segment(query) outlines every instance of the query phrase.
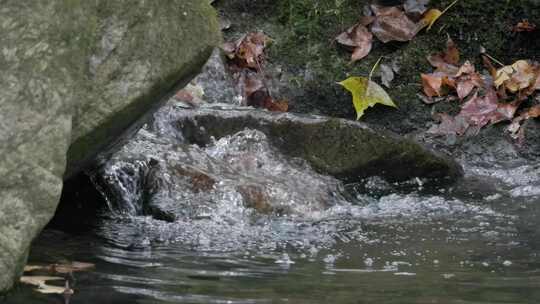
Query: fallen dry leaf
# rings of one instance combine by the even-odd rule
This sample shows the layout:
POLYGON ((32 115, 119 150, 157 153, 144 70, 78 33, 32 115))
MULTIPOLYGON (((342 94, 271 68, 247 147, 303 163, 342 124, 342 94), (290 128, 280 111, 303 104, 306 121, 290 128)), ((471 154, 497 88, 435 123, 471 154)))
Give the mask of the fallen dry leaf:
POLYGON ((433 54, 427 57, 427 59, 431 65, 437 69, 437 71, 446 73, 450 75, 459 73, 459 70, 457 66, 459 63, 460 58, 460 54, 456 44, 454 42, 449 36, 446 44, 446 48, 445 52, 433 54))
POLYGON ((235 42, 230 42, 226 43, 221 47, 229 59, 234 60, 241 67, 246 67, 259 70, 264 60, 264 51, 270 39, 270 38, 261 32, 252 32, 243 36, 235 42))
POLYGON ((442 14, 441 10, 435 9, 431 9, 425 13, 424 16, 419 23, 419 30, 427 26, 427 31, 429 31, 437 20, 439 19, 442 14))
POLYGON ((431 97, 437 96, 441 97, 442 93, 443 78, 446 77, 445 75, 433 73, 434 74, 423 74, 422 72, 421 76, 423 88, 423 90, 426 96, 431 97))
POLYGON ((403 42, 410 41, 419 31, 417 24, 412 21, 403 11, 395 7, 392 7, 385 10, 381 9, 375 11, 376 18, 372 25, 371 30, 374 35, 380 40, 385 43, 392 41, 399 41, 403 42))
POLYGON ((532 32, 536 30, 536 26, 535 24, 528 21, 528 20, 525 19, 517 23, 512 29, 513 32, 532 32))
POLYGON ((540 69, 537 64, 531 64, 525 60, 519 60, 511 65, 504 66, 496 71, 496 76, 494 81, 496 88, 498 88, 503 85, 508 90, 513 93, 532 87, 532 91, 535 90, 537 81, 540 74, 540 69))
POLYGON ((363 58, 368 55, 371 50, 372 46, 373 35, 369 31, 364 24, 358 22, 358 24, 350 28, 336 37, 336 41, 340 44, 346 46, 354 48, 351 58, 351 62, 354 62, 363 58))
POLYGON ((456 91, 458 96, 461 101, 466 97, 472 92, 475 87, 480 88, 484 87, 484 82, 481 76, 475 71, 475 67, 467 60, 460 68, 457 73, 455 83, 456 81, 456 91))
POLYGON ((476 94, 466 102, 464 103, 460 112, 457 116, 451 118, 445 117, 441 121, 441 125, 432 128, 431 133, 446 134, 450 134, 453 132, 458 135, 463 135, 467 131, 475 135, 483 127, 489 124, 494 124, 503 121, 511 120, 520 104, 518 103, 499 103, 497 95, 494 90, 490 90, 485 96, 480 96, 476 94))
POLYGON ((368 107, 372 107, 376 104, 381 104, 393 107, 397 107, 385 90, 376 83, 365 77, 350 77, 338 83, 351 92, 353 100, 353 105, 357 114, 357 120, 361 118, 368 107))
POLYGON ((66 279, 64 287, 52 285, 48 285, 47 282, 52 281, 59 281, 65 279, 61 277, 45 276, 23 276, 19 279, 21 283, 32 285, 37 287, 35 291, 45 294, 60 294, 68 297, 75 292, 69 287, 69 283, 66 279))
MULTIPOLYGON (((95 264, 84 262, 80 262, 74 261, 72 262, 62 263, 58 263, 46 265, 26 265, 24 268, 24 272, 30 272, 40 270, 44 271, 51 272, 66 274, 74 272, 84 271, 88 271, 95 268, 95 264)), ((39 276, 36 278, 40 278, 39 276)), ((32 276, 29 277, 32 278, 32 276)))

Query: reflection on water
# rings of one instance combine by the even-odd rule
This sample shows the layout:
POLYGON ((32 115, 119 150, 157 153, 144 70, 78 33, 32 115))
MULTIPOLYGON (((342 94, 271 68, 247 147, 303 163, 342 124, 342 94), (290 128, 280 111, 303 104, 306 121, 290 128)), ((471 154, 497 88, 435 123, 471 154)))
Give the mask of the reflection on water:
MULTIPOLYGON (((179 145, 144 130, 104 166, 102 184, 111 199, 111 214, 100 219, 99 228, 81 235, 71 235, 51 230, 45 231, 34 244, 30 258, 31 263, 52 263, 67 259, 96 263, 95 271, 75 274, 73 303, 478 303, 535 303, 540 301, 540 207, 540 166, 491 162, 489 166, 474 161, 464 162, 467 178, 452 187, 425 190, 421 181, 413 180, 405 187, 374 178, 352 185, 343 185, 333 178, 315 173, 303 162, 285 158, 269 146, 264 134, 251 130, 220 139, 205 147, 179 145), (260 190, 262 199, 256 200, 242 192, 245 184, 260 190)), ((7 303, 63 303, 63 298, 37 294, 25 286, 15 290, 7 299, 7 303)))

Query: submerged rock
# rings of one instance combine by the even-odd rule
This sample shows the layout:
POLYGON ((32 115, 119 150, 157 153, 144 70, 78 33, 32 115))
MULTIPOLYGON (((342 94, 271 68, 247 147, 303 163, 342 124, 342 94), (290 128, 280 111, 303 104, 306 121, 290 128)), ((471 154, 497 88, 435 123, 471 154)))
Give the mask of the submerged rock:
POLYGON ((367 176, 380 176, 390 181, 403 181, 416 178, 444 181, 453 181, 462 174, 459 165, 445 156, 439 155, 412 141, 387 132, 376 131, 364 124, 336 118, 277 113, 227 105, 206 105, 197 109, 185 108, 180 104, 163 106, 154 116, 154 124, 139 131, 138 135, 105 160, 96 177, 108 196, 115 202, 117 211, 134 215, 150 215, 158 219, 174 221, 180 218, 203 218, 219 207, 226 210, 228 205, 242 205, 255 215, 299 216, 306 217, 337 204, 346 204, 343 194, 343 182, 360 181, 367 176))
POLYGON ((365 124, 349 120, 319 116, 300 115, 288 113, 273 113, 246 108, 219 105, 190 110, 170 111, 168 119, 174 119, 178 130, 188 141, 204 145, 208 144, 212 137, 219 138, 240 131, 245 128, 257 129, 269 136, 271 142, 285 154, 291 157, 298 157, 304 159, 319 172, 347 180, 357 180, 369 176, 380 176, 391 181, 402 181, 417 177, 434 179, 453 180, 462 174, 458 164, 446 156, 433 152, 413 141, 386 131, 376 130, 365 124))
POLYGON ((176 86, 183 85, 194 76, 220 40, 219 27, 213 10, 206 1, 192 0, 158 1, 47 1, 9 0, 0 4, 0 153, 2 157, 0 164, 0 203, 0 293, 9 288, 22 271, 31 241, 52 216, 56 208, 62 187, 62 180, 86 166, 91 159, 153 107, 176 86))

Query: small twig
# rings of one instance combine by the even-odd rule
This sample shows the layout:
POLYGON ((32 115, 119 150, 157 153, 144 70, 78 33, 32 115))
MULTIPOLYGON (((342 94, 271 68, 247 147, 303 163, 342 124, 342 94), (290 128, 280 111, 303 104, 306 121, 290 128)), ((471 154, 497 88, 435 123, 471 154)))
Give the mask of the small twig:
POLYGON ((375 71, 383 57, 382 55, 376 62, 372 68, 369 74, 368 80, 369 79, 371 81, 374 71, 375 71))
POLYGON ((495 58, 488 54, 489 53, 484 52, 483 55, 484 55, 493 61, 501 66, 505 66, 504 64, 495 58))
POLYGON ((447 7, 441 12, 441 17, 444 14, 458 2, 460 0, 456 0, 454 1, 447 7))

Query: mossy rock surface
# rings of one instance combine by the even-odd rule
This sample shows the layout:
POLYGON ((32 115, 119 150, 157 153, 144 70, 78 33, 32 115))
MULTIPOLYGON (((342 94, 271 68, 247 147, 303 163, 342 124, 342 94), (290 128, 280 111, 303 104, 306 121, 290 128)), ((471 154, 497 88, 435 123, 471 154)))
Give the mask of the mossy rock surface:
POLYGON ((390 132, 375 129, 365 124, 344 119, 321 116, 286 113, 274 113, 239 107, 223 107, 218 105, 192 110, 178 111, 170 114, 172 119, 177 121, 176 125, 187 140, 204 146, 214 138, 219 138, 239 132, 247 128, 262 131, 269 137, 272 143, 288 156, 303 158, 316 170, 323 174, 328 174, 347 181, 359 181, 368 176, 379 176, 391 181, 405 181, 414 178, 427 178, 442 181, 453 181, 462 174, 460 166, 448 157, 431 151, 415 142, 390 132))
MULTIPOLYGON (((425 57, 431 54, 443 50, 448 36, 452 37, 461 50, 462 60, 468 59, 480 66, 479 50, 481 45, 494 57, 505 63, 511 63, 518 59, 538 59, 538 49, 540 45, 540 32, 526 33, 512 33, 511 28, 524 18, 538 24, 540 20, 540 1, 534 0, 499 1, 473 0, 461 0, 438 20, 431 32, 423 31, 409 43, 396 42, 384 44, 376 41, 369 56, 353 64, 349 64, 350 53, 336 45, 334 38, 356 22, 362 14, 363 7, 371 1, 343 0, 281 0, 275 1, 261 0, 218 1, 219 8, 223 16, 233 21, 233 25, 226 35, 226 39, 234 39, 244 32, 262 30, 274 39, 268 53, 269 73, 278 66, 283 75, 274 76, 282 94, 293 102, 292 111, 322 114, 352 119, 356 118, 349 94, 334 83, 350 76, 366 76, 379 57, 384 56, 383 62, 397 61, 400 71, 387 91, 400 108, 396 109, 378 106, 369 109, 361 119, 366 122, 373 123, 402 134, 426 129, 432 122, 432 112, 456 110, 456 104, 425 105, 417 95, 421 90, 420 73, 433 71, 425 57)), ((431 0, 429 7, 444 9, 453 1, 449 0, 431 0)), ((386 5, 399 5, 402 1, 378 1, 386 5)))
POLYGON ((0 153, 0 172, 2 176, 0 185, 0 293, 8 289, 22 272, 31 241, 53 215, 61 192, 63 178, 81 169, 99 151, 109 144, 176 86, 186 83, 198 70, 221 39, 215 14, 207 1, 192 0, 158 1, 104 1, 63 0, 55 1, 1 0, 0 5, 0 153))

